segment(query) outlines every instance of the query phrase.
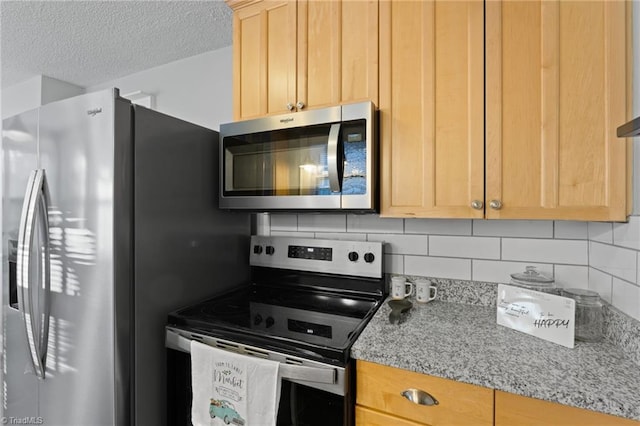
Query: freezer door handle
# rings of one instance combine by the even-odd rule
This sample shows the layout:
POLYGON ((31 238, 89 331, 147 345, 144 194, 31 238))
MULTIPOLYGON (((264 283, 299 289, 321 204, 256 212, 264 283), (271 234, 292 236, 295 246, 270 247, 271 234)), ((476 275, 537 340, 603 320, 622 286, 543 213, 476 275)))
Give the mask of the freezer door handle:
POLYGON ((29 348, 30 357, 36 376, 42 380, 45 376, 45 365, 48 336, 50 305, 49 301, 50 285, 50 263, 48 221, 49 194, 44 169, 31 171, 28 181, 20 220, 16 272, 18 292, 18 302, 29 348), (43 300, 38 300, 38 305, 34 306, 32 277, 31 272, 34 260, 31 256, 35 231, 37 226, 41 226, 41 234, 43 235, 42 258, 35 260, 40 262, 44 289, 43 300), (40 313, 35 308, 43 308, 40 313))

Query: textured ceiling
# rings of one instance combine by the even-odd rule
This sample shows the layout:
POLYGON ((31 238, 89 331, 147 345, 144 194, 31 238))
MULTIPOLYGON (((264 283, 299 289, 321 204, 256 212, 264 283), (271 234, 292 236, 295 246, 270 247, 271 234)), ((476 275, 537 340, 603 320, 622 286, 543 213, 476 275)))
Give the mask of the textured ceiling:
POLYGON ((0 55, 2 88, 25 80, 36 75, 44 75, 85 87, 97 84, 180 59, 231 45, 232 12, 222 0, 197 1, 9 1, 1 0, 0 5, 0 55))

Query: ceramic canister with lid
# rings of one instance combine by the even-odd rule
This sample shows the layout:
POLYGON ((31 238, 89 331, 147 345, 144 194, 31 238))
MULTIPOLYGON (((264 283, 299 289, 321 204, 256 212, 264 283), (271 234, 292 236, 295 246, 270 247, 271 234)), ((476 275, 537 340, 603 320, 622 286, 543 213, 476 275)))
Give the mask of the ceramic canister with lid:
POLYGON ((562 289, 562 296, 571 298, 575 300, 575 339, 587 342, 597 342, 601 340, 603 335, 604 319, 603 305, 598 293, 594 291, 574 288, 562 289))

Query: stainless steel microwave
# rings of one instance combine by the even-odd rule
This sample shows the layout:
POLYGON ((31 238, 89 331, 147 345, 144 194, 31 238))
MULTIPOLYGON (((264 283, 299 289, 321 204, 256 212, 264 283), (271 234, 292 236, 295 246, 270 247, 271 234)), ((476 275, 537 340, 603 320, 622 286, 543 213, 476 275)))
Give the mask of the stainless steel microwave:
POLYGON ((362 212, 372 212, 377 210, 377 119, 375 105, 369 101, 314 110, 286 114, 225 124, 220 126, 220 180, 219 207, 225 209, 236 209, 260 211, 348 210, 362 212))

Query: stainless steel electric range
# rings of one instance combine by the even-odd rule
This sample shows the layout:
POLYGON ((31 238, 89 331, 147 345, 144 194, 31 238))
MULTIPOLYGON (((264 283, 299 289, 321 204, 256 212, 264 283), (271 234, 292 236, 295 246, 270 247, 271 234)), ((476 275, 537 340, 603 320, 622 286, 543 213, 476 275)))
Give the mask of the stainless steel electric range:
POLYGON ((194 339, 206 344, 242 354, 275 360, 281 363, 282 386, 277 425, 303 426, 352 425, 354 421, 354 366, 350 356, 350 348, 383 301, 385 288, 382 271, 383 253, 381 242, 372 242, 309 239, 255 235, 251 240, 250 259, 253 279, 245 285, 170 314, 166 334, 168 365, 168 425, 190 425, 191 396, 190 341, 194 339))

